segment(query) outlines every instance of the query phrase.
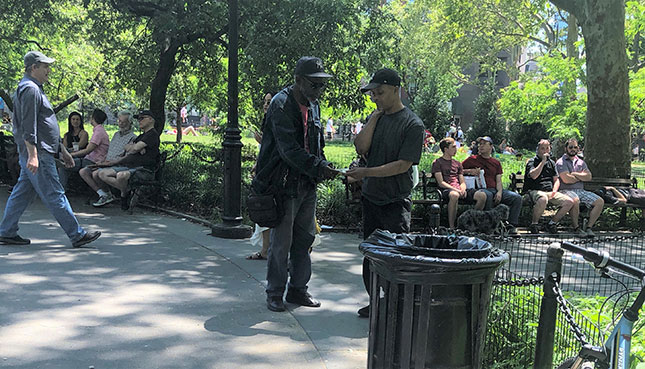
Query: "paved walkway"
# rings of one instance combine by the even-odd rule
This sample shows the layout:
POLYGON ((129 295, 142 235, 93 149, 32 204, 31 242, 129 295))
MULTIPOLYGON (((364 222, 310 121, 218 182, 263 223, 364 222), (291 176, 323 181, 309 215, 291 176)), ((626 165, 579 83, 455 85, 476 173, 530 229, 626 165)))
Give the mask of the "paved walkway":
MULTIPOLYGON (((320 309, 303 308, 288 304, 289 311, 282 314, 266 310, 264 292, 266 261, 247 261, 243 257, 256 250, 245 240, 229 240, 212 237, 208 228, 180 219, 137 209, 134 215, 123 214, 116 204, 97 211, 84 203, 84 198, 70 199, 80 221, 88 230, 102 230, 103 236, 86 249, 73 249, 62 230, 40 202, 35 202, 22 217, 20 235, 32 239, 32 244, 26 247, 0 246, 0 368, 98 369, 219 368, 366 368, 368 320, 357 317, 356 311, 367 299, 361 280, 361 256, 357 249, 360 240, 356 234, 323 234, 323 242, 313 253, 313 273, 309 291, 323 303, 320 309)), ((0 209, 4 209, 7 197, 6 191, 0 187, 0 209)))

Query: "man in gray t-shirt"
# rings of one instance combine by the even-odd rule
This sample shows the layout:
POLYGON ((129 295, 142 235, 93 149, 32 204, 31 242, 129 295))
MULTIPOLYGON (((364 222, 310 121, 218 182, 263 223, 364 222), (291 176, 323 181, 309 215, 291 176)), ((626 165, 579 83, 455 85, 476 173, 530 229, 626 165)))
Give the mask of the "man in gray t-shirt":
POLYGON ((556 163, 556 170, 560 180, 560 186, 559 190, 574 200, 574 207, 571 215, 577 217, 577 207, 582 203, 592 208, 589 214, 589 221, 587 225, 587 229, 582 231, 577 228, 573 232, 580 234, 584 234, 588 237, 594 237, 593 226, 601 214, 604 204, 604 200, 599 196, 592 192, 584 190, 584 182, 591 181, 592 175, 584 161, 577 156, 579 149, 579 145, 576 139, 572 138, 566 141, 565 153, 556 163))
MULTIPOLYGON (((372 100, 377 106, 377 110, 373 112, 367 123, 356 137, 354 144, 358 153, 365 156, 367 160, 367 167, 348 170, 346 174, 349 182, 364 179, 362 190, 363 220, 363 235, 366 239, 374 230, 381 229, 396 233, 407 233, 410 229, 411 200, 410 195, 413 187, 412 166, 420 160, 425 135, 423 122, 408 108, 402 104, 399 93, 401 80, 397 73, 390 69, 381 69, 375 73, 369 84, 360 90, 364 92, 369 92, 372 100)), ((369 263, 364 259, 363 278, 367 288, 369 284, 369 263)), ((369 305, 359 310, 359 316, 369 316, 369 305)))

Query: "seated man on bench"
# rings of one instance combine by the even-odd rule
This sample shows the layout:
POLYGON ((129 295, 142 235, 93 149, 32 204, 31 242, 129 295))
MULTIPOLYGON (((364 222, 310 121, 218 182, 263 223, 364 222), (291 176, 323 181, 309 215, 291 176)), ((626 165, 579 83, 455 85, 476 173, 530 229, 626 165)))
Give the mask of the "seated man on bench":
POLYGON ((546 231, 553 234, 557 233, 557 226, 559 221, 569 212, 571 212, 573 227, 578 230, 579 201, 576 197, 575 201, 563 193, 557 191, 560 187, 560 182, 555 167, 555 161, 550 157, 551 145, 547 139, 541 139, 538 144, 535 157, 529 160, 526 165, 525 174, 524 191, 529 194, 533 207, 532 220, 529 229, 532 234, 539 234, 539 228, 538 223, 548 203, 561 207, 545 227, 546 231))
MULTIPOLYGON (((130 194, 128 188, 128 182, 132 175, 136 173, 141 176, 145 176, 151 179, 154 177, 154 172, 160 157, 159 148, 160 141, 159 135, 154 127, 155 121, 150 110, 143 110, 134 118, 138 119, 140 127, 143 133, 136 138, 132 144, 125 145, 126 155, 119 159, 112 161, 108 161, 98 164, 97 167, 105 168, 98 171, 98 178, 104 183, 121 190, 121 208, 128 211, 130 194)), ((102 195, 97 202, 92 205, 97 207, 102 206, 107 203, 102 195)))
POLYGON ((441 189, 444 201, 448 198, 448 221, 450 229, 454 229, 457 212, 457 208, 459 199, 465 199, 472 202, 474 199, 483 208, 486 201, 486 194, 475 189, 466 189, 466 185, 463 174, 463 168, 461 163, 452 158, 456 155, 457 149, 456 143, 453 138, 450 137, 440 140, 439 147, 443 155, 435 160, 432 165, 432 173, 435 177, 439 188, 441 189))
POLYGON ((592 192, 584 190, 584 186, 583 182, 592 181, 592 175, 584 161, 577 156, 579 149, 578 139, 572 138, 566 141, 565 153, 556 163, 556 169, 561 182, 560 191, 573 199, 579 199, 580 203, 585 204, 592 208, 589 214, 589 222, 586 230, 580 231, 578 226, 574 231, 582 235, 583 234, 590 238, 595 237, 592 227, 599 217, 604 206, 604 200, 599 196, 592 192))

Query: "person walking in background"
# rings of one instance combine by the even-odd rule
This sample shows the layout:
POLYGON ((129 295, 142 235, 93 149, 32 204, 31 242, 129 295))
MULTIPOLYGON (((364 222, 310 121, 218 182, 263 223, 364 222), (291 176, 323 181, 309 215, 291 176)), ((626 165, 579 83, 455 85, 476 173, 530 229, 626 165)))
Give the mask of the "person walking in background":
POLYGON ((63 144, 66 149, 70 152, 78 151, 78 150, 87 148, 88 143, 89 135, 84 129, 83 124, 82 117, 80 113, 75 111, 70 113, 68 117, 68 131, 64 134, 63 139, 63 144))
MULTIPOLYGON (((420 118, 402 103, 400 96, 401 80, 397 72, 391 69, 381 69, 374 74, 369 84, 360 89, 364 93, 369 91, 372 101, 378 106, 354 141, 357 153, 367 157, 367 167, 356 167, 347 171, 346 176, 350 182, 364 179, 362 190, 363 238, 366 239, 377 227, 395 233, 409 233, 410 227, 412 202, 410 197, 413 186, 413 171, 412 166, 419 163, 423 149, 424 133, 424 125, 420 118)), ((370 262, 364 257, 363 266, 363 279, 369 294, 370 262)), ((369 304, 358 311, 360 317, 369 317, 369 304)))
POLYGON ((14 135, 18 149, 21 169, 20 176, 7 202, 0 228, 0 243, 12 245, 28 245, 31 241, 18 235, 20 216, 37 195, 56 219, 71 241, 73 247, 80 247, 99 238, 101 231, 87 232, 79 224, 65 195, 64 190, 59 181, 54 155, 60 154, 67 168, 74 166, 74 160, 63 145, 61 145, 59 126, 53 109, 43 90, 43 85, 48 79, 51 65, 55 60, 37 51, 30 51, 24 57, 25 75, 19 83, 14 97, 14 135))
POLYGON ((276 227, 272 229, 268 253, 267 274, 266 303, 269 310, 279 312, 286 310, 283 299, 286 288, 286 302, 309 307, 319 307, 321 303, 310 295, 307 285, 311 276, 311 263, 309 249, 314 240, 316 231, 315 226, 316 192, 317 183, 323 180, 333 178, 339 173, 324 157, 324 133, 321 129, 319 99, 331 75, 326 73, 321 59, 316 57, 302 57, 297 62, 294 74, 295 83, 279 92, 272 100, 268 110, 261 148, 257 160, 255 177, 252 182, 253 191, 260 194, 267 193, 270 187, 278 191, 284 215, 276 227))
POLYGON ((332 118, 330 118, 332 117, 328 118, 325 130, 327 137, 328 140, 332 140, 334 136, 336 131, 334 126, 334 122, 332 118))

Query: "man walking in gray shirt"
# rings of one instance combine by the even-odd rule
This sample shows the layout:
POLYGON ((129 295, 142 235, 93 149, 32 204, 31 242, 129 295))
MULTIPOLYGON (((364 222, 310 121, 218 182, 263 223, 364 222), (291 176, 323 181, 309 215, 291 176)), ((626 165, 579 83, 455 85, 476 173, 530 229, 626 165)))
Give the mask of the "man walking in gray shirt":
POLYGON ((14 124, 13 131, 19 155, 19 161, 21 169, 20 176, 7 202, 0 228, 0 244, 15 245, 29 245, 31 240, 20 237, 17 233, 19 229, 18 222, 23 212, 37 195, 55 217, 75 247, 80 247, 97 239, 102 234, 98 232, 86 232, 79 224, 66 197, 57 172, 55 155, 59 154, 68 168, 74 165, 73 159, 61 143, 58 123, 54 111, 43 90, 43 84, 47 82, 50 71, 50 66, 55 60, 37 51, 30 51, 24 56, 25 75, 18 85, 14 99, 14 124))

